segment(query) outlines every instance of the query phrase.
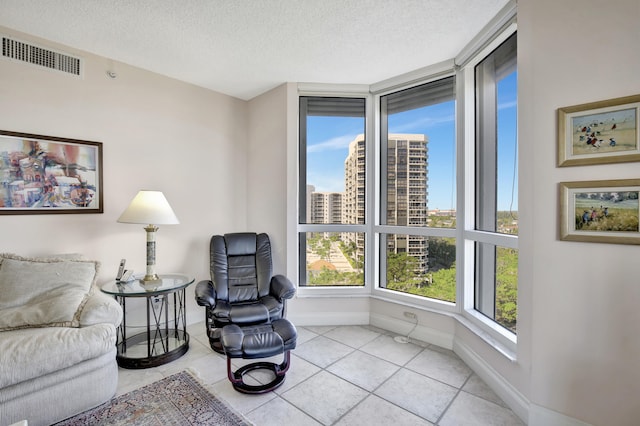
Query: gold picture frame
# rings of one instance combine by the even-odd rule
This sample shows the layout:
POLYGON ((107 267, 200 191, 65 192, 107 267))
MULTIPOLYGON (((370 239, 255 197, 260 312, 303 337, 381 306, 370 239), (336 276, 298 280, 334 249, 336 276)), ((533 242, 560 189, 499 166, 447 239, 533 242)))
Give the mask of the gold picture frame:
POLYGON ((560 195, 560 240, 625 244, 640 244, 640 179, 626 179, 622 180, 611 180, 568 182, 559 183, 560 195))
POLYGON ((567 166, 605 164, 624 162, 640 161, 640 139, 637 125, 640 121, 640 95, 633 95, 614 99, 577 105, 558 109, 558 166, 562 167, 567 166))

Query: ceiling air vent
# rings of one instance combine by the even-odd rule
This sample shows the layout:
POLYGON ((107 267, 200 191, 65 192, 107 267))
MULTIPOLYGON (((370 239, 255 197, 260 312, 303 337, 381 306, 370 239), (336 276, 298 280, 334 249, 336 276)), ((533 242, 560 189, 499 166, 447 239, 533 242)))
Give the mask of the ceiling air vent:
POLYGON ((3 36, 2 39, 2 57, 23 62, 74 75, 75 76, 81 76, 81 67, 82 63, 81 59, 46 48, 17 40, 3 36))

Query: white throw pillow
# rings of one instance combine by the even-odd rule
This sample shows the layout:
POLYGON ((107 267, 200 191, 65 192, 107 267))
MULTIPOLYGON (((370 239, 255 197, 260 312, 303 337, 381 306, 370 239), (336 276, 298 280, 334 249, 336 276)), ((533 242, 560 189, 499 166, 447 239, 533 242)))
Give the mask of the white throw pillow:
POLYGON ((79 315, 95 282, 100 265, 97 261, 55 258, 27 258, 11 254, 0 254, 0 331, 19 328, 51 326, 79 326, 79 315))

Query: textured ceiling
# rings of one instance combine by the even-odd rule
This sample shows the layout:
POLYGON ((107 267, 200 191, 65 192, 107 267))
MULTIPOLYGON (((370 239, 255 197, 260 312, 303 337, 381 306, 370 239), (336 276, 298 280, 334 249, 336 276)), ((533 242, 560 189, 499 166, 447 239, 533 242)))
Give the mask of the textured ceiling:
POLYGON ((370 84, 452 58, 507 4, 508 0, 0 0, 0 25, 86 51, 243 99, 250 99, 285 82, 370 84))

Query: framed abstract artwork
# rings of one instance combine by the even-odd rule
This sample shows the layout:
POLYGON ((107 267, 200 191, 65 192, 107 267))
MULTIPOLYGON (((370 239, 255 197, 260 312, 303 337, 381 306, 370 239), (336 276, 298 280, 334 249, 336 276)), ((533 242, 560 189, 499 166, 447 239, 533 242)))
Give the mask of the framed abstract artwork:
POLYGON ((0 214, 41 214, 64 213, 103 213, 102 143, 96 142, 14 132, 0 130, 0 214))

